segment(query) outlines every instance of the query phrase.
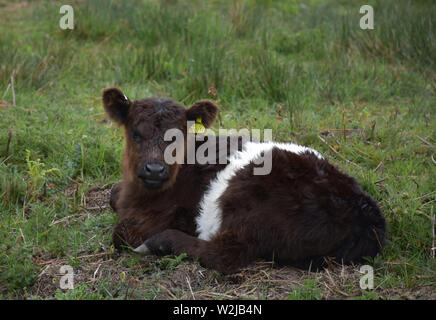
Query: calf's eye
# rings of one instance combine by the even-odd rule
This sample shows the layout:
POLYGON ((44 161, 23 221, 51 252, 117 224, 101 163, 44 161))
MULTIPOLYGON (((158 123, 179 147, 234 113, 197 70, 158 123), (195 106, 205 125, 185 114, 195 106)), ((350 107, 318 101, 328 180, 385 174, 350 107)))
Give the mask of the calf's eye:
POLYGON ((142 138, 142 137, 138 131, 134 129, 131 132, 132 139, 136 142, 141 142, 142 138))

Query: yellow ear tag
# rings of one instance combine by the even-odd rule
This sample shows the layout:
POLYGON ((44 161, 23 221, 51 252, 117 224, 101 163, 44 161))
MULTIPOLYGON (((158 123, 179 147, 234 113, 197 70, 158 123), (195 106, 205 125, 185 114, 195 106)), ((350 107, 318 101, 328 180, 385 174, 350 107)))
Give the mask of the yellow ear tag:
POLYGON ((189 128, 189 133, 196 133, 194 134, 202 133, 202 134, 206 132, 206 129, 202 123, 202 120, 200 116, 199 118, 197 118, 194 125, 189 128))

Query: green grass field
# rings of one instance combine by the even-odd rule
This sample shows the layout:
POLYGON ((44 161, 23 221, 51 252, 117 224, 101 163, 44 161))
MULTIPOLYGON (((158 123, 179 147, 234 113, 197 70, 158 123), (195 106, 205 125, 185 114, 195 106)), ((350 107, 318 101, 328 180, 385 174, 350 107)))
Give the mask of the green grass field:
POLYGON ((74 30, 62 30, 59 26, 61 1, 8 1, 0 0, 0 299, 242 299, 436 299, 435 231, 436 169, 436 20, 436 3, 432 1, 381 0, 377 1, 320 0, 294 1, 245 0, 241 1, 197 0, 74 1, 74 30), (102 89, 118 85, 131 99, 152 96, 171 97, 187 105, 204 98, 214 99, 221 107, 221 115, 214 128, 271 128, 275 140, 291 140, 318 150, 344 171, 356 177, 366 192, 379 202, 388 222, 388 236, 384 253, 367 263, 374 267, 374 290, 364 290, 359 288, 359 266, 334 266, 322 272, 308 272, 287 267, 277 268, 266 262, 257 262, 236 275, 224 276, 187 260, 184 256, 161 258, 114 252, 110 235, 117 218, 108 205, 109 186, 121 179, 120 161, 123 144, 121 130, 104 118, 101 97, 102 89), (61 265, 72 265, 75 273, 75 290, 64 290, 59 287, 61 265), (361 30, 359 7, 368 3, 374 7, 374 30, 361 30))

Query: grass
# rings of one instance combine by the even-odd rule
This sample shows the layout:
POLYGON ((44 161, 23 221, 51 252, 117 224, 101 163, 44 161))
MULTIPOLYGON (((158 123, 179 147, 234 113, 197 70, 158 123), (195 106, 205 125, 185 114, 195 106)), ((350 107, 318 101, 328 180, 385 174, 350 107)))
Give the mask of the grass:
POLYGON ((74 30, 60 30, 59 25, 61 3, 16 2, 2 0, 0 7, 0 297, 8 299, 148 299, 213 298, 304 299, 349 298, 355 299, 434 298, 435 278, 434 235, 436 163, 435 159, 436 51, 435 4, 431 1, 380 0, 368 1, 375 11, 375 30, 359 29, 360 1, 322 0, 266 1, 262 0, 158 1, 109 1, 103 6, 96 0, 73 2, 75 25, 74 30), (111 245, 111 231, 117 219, 107 204, 108 187, 121 179, 120 164, 123 145, 121 131, 105 119, 101 103, 102 88, 119 85, 129 97, 168 96, 189 105, 198 99, 216 99, 221 106, 221 118, 214 128, 271 128, 275 139, 294 141, 317 149, 346 172, 356 177, 367 193, 378 201, 389 223, 387 243, 383 254, 368 262, 374 267, 374 291, 360 290, 358 267, 333 266, 329 271, 308 273, 290 268, 272 268, 267 264, 257 263, 234 276, 224 276, 178 257, 142 257, 115 253, 111 245), (59 267, 68 263, 76 270, 76 289, 69 291, 59 289, 59 267), (12 89, 8 88, 13 74, 16 106, 12 106, 12 89))

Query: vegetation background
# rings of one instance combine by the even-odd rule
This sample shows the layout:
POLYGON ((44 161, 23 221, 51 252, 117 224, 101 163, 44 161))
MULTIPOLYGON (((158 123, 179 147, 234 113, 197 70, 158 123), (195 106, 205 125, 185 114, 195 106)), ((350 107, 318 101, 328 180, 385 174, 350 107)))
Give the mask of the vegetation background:
POLYGON ((8 299, 222 299, 243 298, 266 299, 422 299, 436 299, 435 237, 436 163, 435 159, 436 61, 436 2, 429 0, 369 0, 364 2, 355 0, 240 0, 186 0, 70 1, 74 11, 74 30, 62 30, 59 26, 61 1, 16 1, 0 0, 0 297, 8 299), (123 143, 120 129, 104 118, 101 100, 102 88, 118 85, 132 99, 153 96, 171 97, 188 106, 198 99, 209 98, 217 101, 223 110, 214 128, 272 128, 275 140, 290 140, 317 149, 346 172, 356 177, 366 191, 379 202, 390 226, 384 253, 368 263, 374 267, 374 290, 361 290, 359 267, 333 266, 319 273, 275 267, 266 262, 256 263, 236 275, 224 276, 179 257, 143 257, 128 253, 116 253, 111 246, 111 231, 117 219, 106 203, 111 184, 121 179, 120 162, 123 143), (59 289, 60 265, 72 265, 75 272, 75 290, 59 289), (375 30, 361 30, 359 9, 364 4, 373 5, 375 30))

